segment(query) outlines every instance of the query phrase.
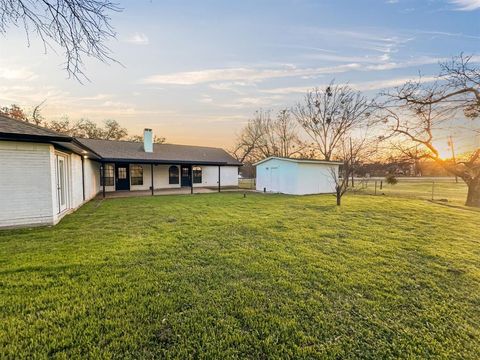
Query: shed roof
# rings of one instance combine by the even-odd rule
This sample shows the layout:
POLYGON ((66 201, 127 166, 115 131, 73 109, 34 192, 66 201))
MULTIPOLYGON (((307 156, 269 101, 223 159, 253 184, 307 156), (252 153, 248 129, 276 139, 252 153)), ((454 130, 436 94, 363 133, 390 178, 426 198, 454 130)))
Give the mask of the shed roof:
POLYGON ((317 159, 295 158, 294 158, 272 156, 267 158, 266 158, 255 163, 252 165, 256 166, 260 164, 274 159, 279 160, 288 161, 290 162, 303 163, 323 164, 330 165, 341 165, 344 163, 342 162, 336 161, 332 161, 317 159))

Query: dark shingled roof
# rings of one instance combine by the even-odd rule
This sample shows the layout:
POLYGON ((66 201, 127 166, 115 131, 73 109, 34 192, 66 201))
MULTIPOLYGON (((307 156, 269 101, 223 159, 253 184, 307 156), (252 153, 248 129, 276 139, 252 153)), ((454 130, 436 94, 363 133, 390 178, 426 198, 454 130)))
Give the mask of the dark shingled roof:
POLYGON ((145 152, 143 146, 143 142, 118 141, 76 138, 77 141, 100 156, 106 161, 133 161, 144 162, 167 163, 185 163, 201 165, 213 164, 218 165, 234 165, 239 166, 243 165, 235 159, 223 149, 219 148, 197 146, 166 144, 154 144, 152 153, 145 152))
POLYGON ((0 138, 22 139, 29 140, 45 140, 52 141, 50 140, 63 141, 70 141, 73 139, 68 136, 27 122, 19 120, 13 119, 4 115, 0 115, 0 138))
MULTIPOLYGON (((38 141, 53 142, 69 148, 75 144, 79 146, 84 147, 97 155, 105 161, 131 161, 147 163, 151 162, 156 163, 175 163, 179 164, 184 163, 202 165, 212 164, 215 165, 234 165, 238 166, 243 165, 235 159, 224 150, 219 148, 195 146, 166 144, 154 144, 153 153, 146 153, 143 148, 143 142, 103 140, 75 138, 32 124, 0 115, 0 139, 6 139, 30 141, 38 141)), ((79 151, 74 149, 71 151, 79 151)))

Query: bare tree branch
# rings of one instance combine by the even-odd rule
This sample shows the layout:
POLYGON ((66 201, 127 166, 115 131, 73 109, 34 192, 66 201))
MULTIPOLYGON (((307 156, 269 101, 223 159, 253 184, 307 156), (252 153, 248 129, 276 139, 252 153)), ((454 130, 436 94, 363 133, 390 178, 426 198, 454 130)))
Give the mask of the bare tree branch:
POLYGON ((359 92, 355 91, 347 85, 335 85, 333 81, 324 89, 316 88, 306 94, 303 102, 296 105, 292 112, 297 121, 314 142, 318 150, 325 160, 330 160, 335 157, 338 149, 347 134, 366 126, 371 115, 372 107, 370 102, 359 92))
POLYGON ((88 78, 84 71, 84 57, 92 57, 104 62, 118 62, 111 57, 111 51, 105 43, 110 39, 115 37, 115 33, 110 21, 109 13, 121 11, 120 7, 115 3, 108 0, 0 0, 0 33, 6 34, 9 25, 20 26, 24 28, 27 39, 27 44, 30 45, 31 33, 36 34, 40 39, 46 52, 48 48, 54 50, 54 45, 58 46, 64 50, 65 63, 64 67, 70 77, 74 78, 81 82, 88 78))

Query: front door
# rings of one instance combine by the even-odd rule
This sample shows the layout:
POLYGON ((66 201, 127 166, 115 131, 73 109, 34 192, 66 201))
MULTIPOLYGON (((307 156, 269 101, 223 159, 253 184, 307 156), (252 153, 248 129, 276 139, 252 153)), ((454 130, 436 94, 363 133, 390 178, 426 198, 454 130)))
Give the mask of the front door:
POLYGON ((129 171, 129 165, 127 164, 117 164, 115 168, 116 168, 116 185, 115 189, 118 191, 119 190, 130 190, 129 171))
POLYGON ((190 171, 190 166, 185 166, 185 165, 181 167, 181 186, 191 186, 190 171))
POLYGON ((67 209, 67 184, 66 173, 67 175, 66 166, 67 160, 65 156, 60 155, 56 155, 56 175, 57 195, 58 209, 58 213, 61 213, 67 209))

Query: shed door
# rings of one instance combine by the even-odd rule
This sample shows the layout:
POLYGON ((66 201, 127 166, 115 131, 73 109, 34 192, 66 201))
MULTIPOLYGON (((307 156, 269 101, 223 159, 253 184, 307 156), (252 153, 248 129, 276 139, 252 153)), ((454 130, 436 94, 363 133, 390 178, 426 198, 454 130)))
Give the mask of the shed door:
POLYGON ((273 192, 280 192, 279 185, 279 174, 278 167, 271 167, 270 170, 270 188, 269 190, 273 192))

